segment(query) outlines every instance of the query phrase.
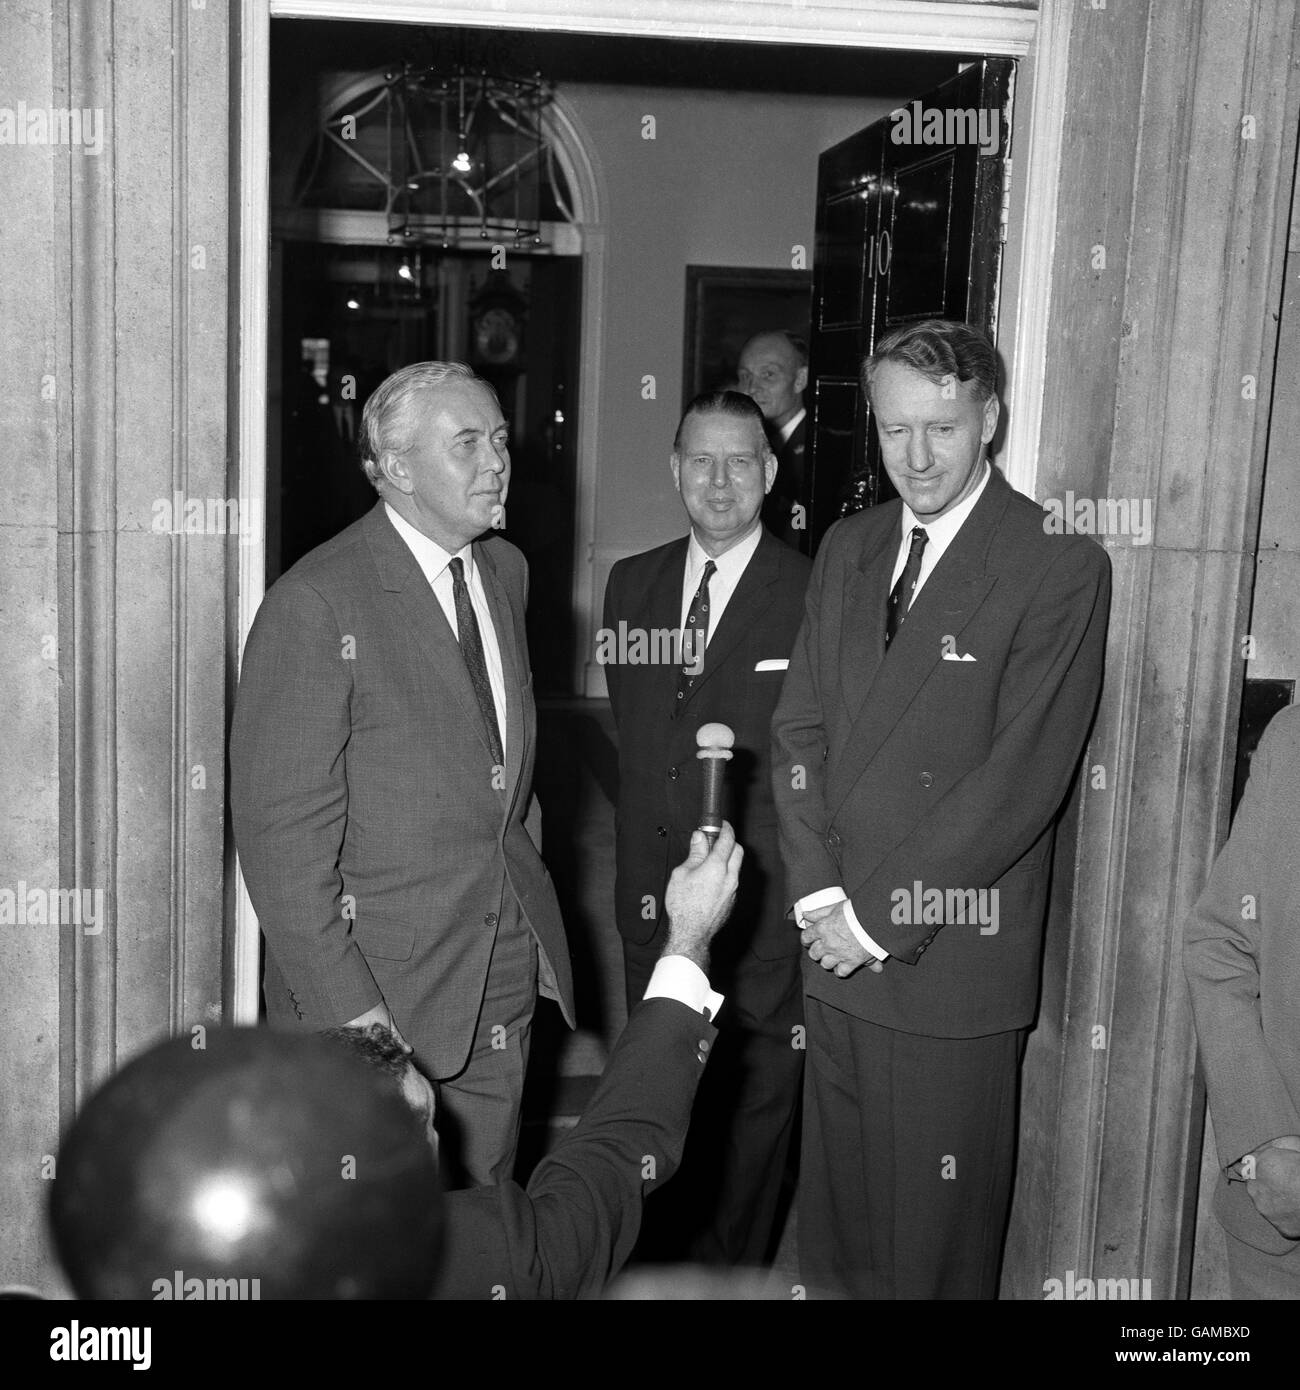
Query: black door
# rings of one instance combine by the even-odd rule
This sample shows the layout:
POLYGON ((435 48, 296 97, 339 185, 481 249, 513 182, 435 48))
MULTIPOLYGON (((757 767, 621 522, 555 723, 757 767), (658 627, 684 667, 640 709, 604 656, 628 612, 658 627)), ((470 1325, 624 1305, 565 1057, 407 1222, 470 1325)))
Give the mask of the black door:
POLYGON ((809 384, 807 549, 814 552, 827 527, 839 517, 897 495, 879 462, 879 449, 859 383, 860 364, 884 333, 898 324, 933 317, 962 319, 994 334, 1004 226, 1003 197, 1009 163, 1014 60, 984 58, 949 81, 823 153, 819 161, 809 384))

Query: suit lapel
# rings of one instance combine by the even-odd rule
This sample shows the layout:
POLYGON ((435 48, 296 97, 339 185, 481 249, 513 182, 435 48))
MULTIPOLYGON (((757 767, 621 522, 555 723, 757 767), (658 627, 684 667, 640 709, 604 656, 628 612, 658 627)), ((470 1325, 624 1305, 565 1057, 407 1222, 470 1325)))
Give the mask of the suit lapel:
POLYGON ((858 563, 847 572, 843 605, 843 625, 840 646, 840 688, 849 716, 858 719, 884 657, 885 610, 893 565, 897 553, 899 534, 897 508, 891 508, 894 518, 869 541, 858 563))
MULTIPOLYGON (((638 601, 634 600, 625 613, 614 615, 619 620, 626 621, 629 629, 640 628, 647 632, 676 633, 680 630, 682 594, 688 540, 683 539, 667 548, 638 601)), ((652 702, 660 704, 663 711, 673 710, 678 703, 675 699, 678 665, 661 662, 649 667, 646 674, 638 678, 638 682, 647 692, 652 702), (643 684, 652 679, 653 685, 643 684)))
MULTIPOLYGON (((411 550, 387 518, 382 500, 365 518, 367 540, 384 590, 396 594, 403 613, 403 626, 424 653, 429 667, 454 695, 485 751, 490 755, 490 748, 478 703, 459 645, 440 604, 411 550)), ((498 626, 498 644, 505 649, 498 626)))
MULTIPOLYGON (((986 573, 989 548, 1006 509, 1009 488, 995 469, 980 499, 922 588, 885 655, 884 646, 884 613, 892 567, 902 535, 894 525, 887 529, 892 542, 871 560, 861 602, 872 606, 875 616, 862 615, 870 624, 872 649, 880 652, 847 741, 841 770, 845 797, 907 710, 920 688, 943 657, 946 638, 959 643, 960 635, 993 589, 997 578, 986 573)), ((860 641, 843 641, 842 648, 865 645, 860 641)), ((833 816, 844 797, 831 810, 833 816)))

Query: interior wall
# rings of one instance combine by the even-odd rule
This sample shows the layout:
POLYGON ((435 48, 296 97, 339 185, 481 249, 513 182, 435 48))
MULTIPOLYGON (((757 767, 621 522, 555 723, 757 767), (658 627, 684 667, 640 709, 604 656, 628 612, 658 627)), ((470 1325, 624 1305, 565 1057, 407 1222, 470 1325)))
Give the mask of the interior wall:
MULTIPOLYGON (((685 533, 684 514, 667 463, 680 412, 685 312, 685 268, 689 264, 791 269, 793 247, 803 247, 812 268, 817 154, 893 110, 894 100, 803 97, 579 84, 566 86, 564 93, 591 138, 607 193, 604 360, 599 379, 583 388, 600 392, 594 568, 595 611, 588 645, 591 652, 608 571, 616 560, 685 533), (643 377, 654 377, 654 398, 643 397, 643 377), (646 117, 654 117, 654 140, 642 138, 646 117)), ((591 662, 587 694, 603 694, 603 672, 591 662)))

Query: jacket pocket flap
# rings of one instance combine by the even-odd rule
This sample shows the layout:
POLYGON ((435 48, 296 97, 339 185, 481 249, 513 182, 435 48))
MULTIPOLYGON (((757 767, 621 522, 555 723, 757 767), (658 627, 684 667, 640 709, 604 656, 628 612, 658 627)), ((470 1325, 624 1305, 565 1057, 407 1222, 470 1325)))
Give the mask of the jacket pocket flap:
POLYGON ((353 925, 353 935, 363 954, 381 959, 404 961, 412 956, 415 931, 413 923, 371 914, 362 914, 353 925))

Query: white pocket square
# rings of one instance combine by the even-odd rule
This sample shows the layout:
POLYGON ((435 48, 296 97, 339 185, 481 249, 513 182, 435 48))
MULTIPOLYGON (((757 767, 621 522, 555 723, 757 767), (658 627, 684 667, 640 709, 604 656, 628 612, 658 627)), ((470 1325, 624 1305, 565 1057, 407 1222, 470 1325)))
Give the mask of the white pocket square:
POLYGON ((975 662, 976 658, 971 653, 959 654, 945 651, 942 655, 942 659, 946 661, 969 662, 975 662))
POLYGON ((773 671, 784 670, 788 669, 789 663, 789 659, 766 659, 758 662, 754 668, 755 672, 773 671))

